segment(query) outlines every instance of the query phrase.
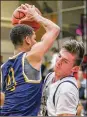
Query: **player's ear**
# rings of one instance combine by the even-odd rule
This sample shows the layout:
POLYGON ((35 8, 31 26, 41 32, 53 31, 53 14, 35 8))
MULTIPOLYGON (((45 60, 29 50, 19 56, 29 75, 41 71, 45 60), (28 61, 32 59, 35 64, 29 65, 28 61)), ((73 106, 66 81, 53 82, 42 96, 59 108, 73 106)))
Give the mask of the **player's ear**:
POLYGON ((79 68, 79 66, 74 66, 72 69, 73 74, 74 72, 78 72, 79 68))
POLYGON ((30 36, 26 36, 25 38, 25 42, 29 45, 31 45, 31 39, 28 37, 30 36))

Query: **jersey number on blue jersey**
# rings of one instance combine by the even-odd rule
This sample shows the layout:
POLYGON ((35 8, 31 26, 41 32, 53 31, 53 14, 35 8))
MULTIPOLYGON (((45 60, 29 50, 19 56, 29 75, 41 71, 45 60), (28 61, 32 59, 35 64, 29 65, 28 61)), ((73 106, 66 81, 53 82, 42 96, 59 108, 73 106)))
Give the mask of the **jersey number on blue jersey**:
POLYGON ((14 69, 12 68, 10 68, 8 75, 6 79, 6 90, 14 91, 15 89, 16 83, 14 75, 14 69))

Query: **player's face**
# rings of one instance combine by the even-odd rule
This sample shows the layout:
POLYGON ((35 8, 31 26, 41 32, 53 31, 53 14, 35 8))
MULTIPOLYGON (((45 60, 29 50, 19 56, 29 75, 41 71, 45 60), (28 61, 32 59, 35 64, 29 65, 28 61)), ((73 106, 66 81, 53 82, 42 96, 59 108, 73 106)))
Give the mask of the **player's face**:
POLYGON ((36 35, 34 31, 33 34, 31 38, 31 45, 32 47, 35 43, 36 45, 37 40, 36 42, 36 35))
POLYGON ((26 44, 25 47, 26 47, 26 51, 29 51, 32 47, 35 43, 36 45, 36 35, 34 31, 32 36, 26 36, 25 41, 24 39, 24 44, 26 44))
POLYGON ((70 53, 66 50, 65 49, 61 49, 61 51, 60 51, 56 60, 56 63, 54 69, 56 76, 58 76, 60 78, 68 76, 72 73, 72 69, 74 65, 75 61, 75 57, 76 59, 75 55, 74 55, 70 53))

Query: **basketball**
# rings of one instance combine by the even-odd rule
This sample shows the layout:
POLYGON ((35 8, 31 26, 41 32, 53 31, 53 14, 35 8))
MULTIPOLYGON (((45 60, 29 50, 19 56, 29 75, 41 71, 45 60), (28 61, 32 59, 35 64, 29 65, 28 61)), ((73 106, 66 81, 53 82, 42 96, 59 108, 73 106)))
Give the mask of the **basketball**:
MULTIPOLYGON (((20 20, 25 17, 25 14, 22 12, 18 11, 18 7, 13 13, 12 16, 12 20, 11 18, 12 25, 14 25, 19 24, 19 20, 20 20)), ((25 24, 30 26, 35 30, 33 31, 37 31, 40 27, 40 24, 35 21, 24 21, 20 24, 25 24)), ((42 15, 38 8, 35 8, 38 13, 38 14, 42 15)))
POLYGON ((14 25, 18 24, 18 23, 20 19, 25 17, 25 14, 23 13, 18 11, 18 9, 17 9, 13 12, 12 16, 12 20, 10 21, 12 21, 12 25, 14 25))

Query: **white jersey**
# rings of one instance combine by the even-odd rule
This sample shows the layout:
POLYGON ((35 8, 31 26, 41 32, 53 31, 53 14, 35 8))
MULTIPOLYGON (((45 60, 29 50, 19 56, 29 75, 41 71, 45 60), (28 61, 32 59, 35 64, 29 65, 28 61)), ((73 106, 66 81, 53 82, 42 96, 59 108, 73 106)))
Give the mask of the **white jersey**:
MULTIPOLYGON (((66 113, 71 114, 76 114, 77 110, 76 110, 79 100, 79 93, 77 87, 76 89, 77 85, 77 82, 75 78, 70 76, 70 77, 63 78, 62 80, 58 80, 57 82, 53 83, 52 82, 53 78, 54 80, 55 74, 56 73, 52 73, 52 75, 51 73, 45 81, 44 87, 43 90, 43 97, 45 98, 42 98, 42 112, 44 113, 47 108, 48 116, 57 116, 58 114, 62 114, 66 113), (55 95, 55 103, 54 105, 53 99, 54 93, 55 95), (67 81, 69 81, 73 82, 73 84, 69 82, 65 82, 67 81), (61 85, 59 87, 57 86, 61 83, 61 85), (75 86, 73 85, 74 83, 75 85, 75 86), (56 88, 58 87, 58 89, 56 88), (55 90, 57 89, 57 91, 55 90), (56 91, 56 94, 55 92, 56 91), (44 99, 46 100, 43 100, 44 99)), ((43 113, 42 115, 44 115, 43 113)))
POLYGON ((52 72, 48 74, 45 79, 44 82, 42 94, 41 104, 40 108, 40 112, 39 112, 38 116, 45 116, 47 108, 46 105, 47 99, 49 95, 49 87, 51 83, 52 85, 52 81, 53 77, 51 76, 54 76, 54 72, 53 74, 52 72))

